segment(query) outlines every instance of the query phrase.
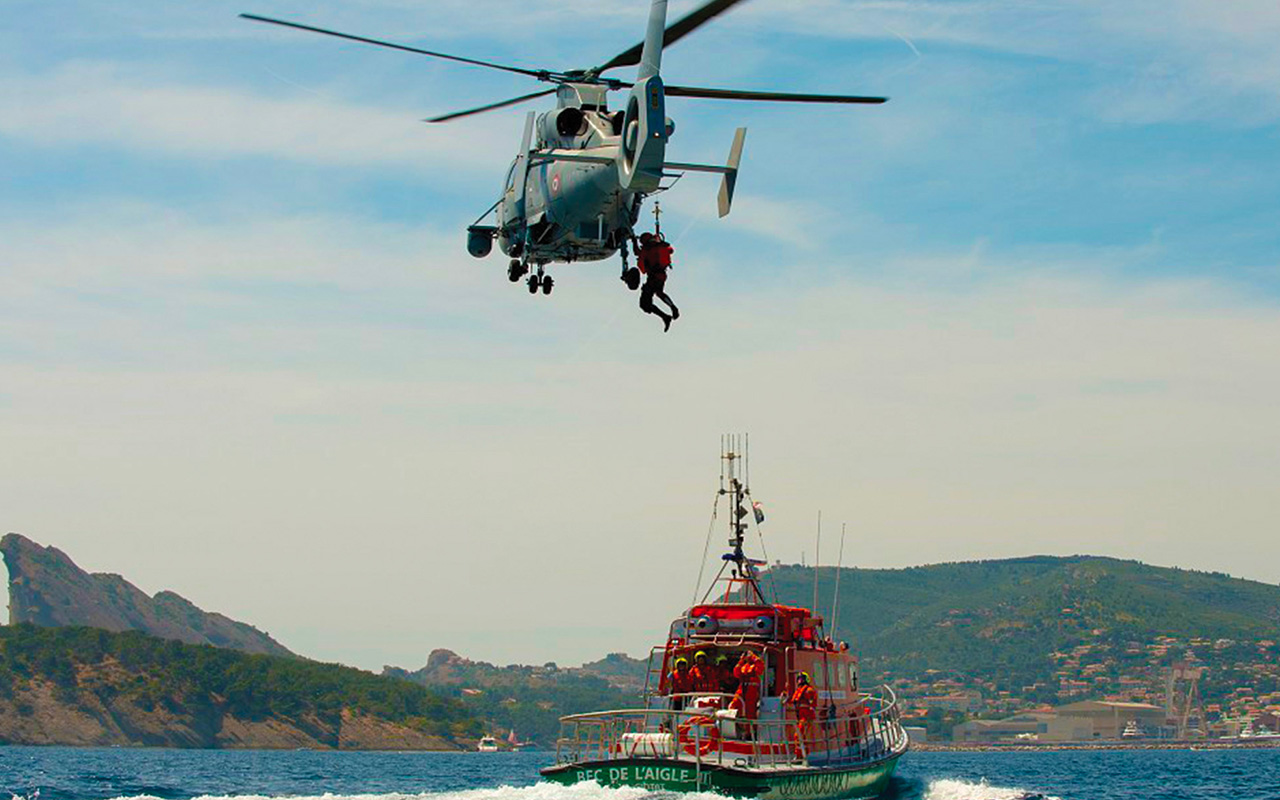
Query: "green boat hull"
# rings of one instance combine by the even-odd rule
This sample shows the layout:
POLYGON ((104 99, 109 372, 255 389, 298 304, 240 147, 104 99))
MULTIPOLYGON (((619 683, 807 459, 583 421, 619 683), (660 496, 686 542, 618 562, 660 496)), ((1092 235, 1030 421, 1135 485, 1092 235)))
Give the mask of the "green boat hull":
POLYGON ((550 781, 565 784, 592 781, 608 787, 635 786, 654 791, 690 792, 712 792, 735 797, 763 798, 767 800, 825 800, 829 798, 874 798, 885 792, 899 756, 895 755, 879 761, 854 767, 758 769, 728 767, 703 764, 700 770, 691 762, 672 759, 623 759, 552 766, 542 770, 543 777, 550 781))

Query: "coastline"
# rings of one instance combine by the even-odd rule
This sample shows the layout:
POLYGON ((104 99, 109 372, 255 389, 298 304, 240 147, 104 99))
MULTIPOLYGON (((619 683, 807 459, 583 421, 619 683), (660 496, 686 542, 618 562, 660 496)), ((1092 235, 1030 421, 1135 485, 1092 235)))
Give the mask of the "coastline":
POLYGON ((921 752, 1015 752, 1173 750, 1276 749, 1280 749, 1280 737, 1258 741, 1214 740, 1153 741, 1133 742, 1110 741, 1102 742, 1054 742, 1036 743, 1028 742, 1006 743, 912 743, 910 749, 921 752))

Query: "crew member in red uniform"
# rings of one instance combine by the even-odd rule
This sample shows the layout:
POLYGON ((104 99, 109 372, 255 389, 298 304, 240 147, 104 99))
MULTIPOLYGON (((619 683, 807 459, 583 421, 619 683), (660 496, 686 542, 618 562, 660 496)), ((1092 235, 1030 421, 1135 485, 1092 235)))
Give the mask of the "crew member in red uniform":
POLYGON ((738 683, 733 674, 733 670, 730 666, 728 657, 722 653, 716 657, 714 666, 719 686, 718 691, 723 694, 734 694, 738 686, 738 683))
POLYGON ((756 720, 758 711, 760 686, 760 678, 766 669, 763 660, 753 651, 749 650, 743 653, 733 671, 733 675, 738 681, 738 688, 730 707, 739 709, 739 719, 756 720))
POLYGON ((797 679, 797 684, 790 696, 785 699, 793 706, 797 720, 797 728, 801 738, 805 744, 806 751, 811 751, 814 741, 815 718, 818 699, 818 694, 815 688, 811 685, 808 673, 802 672, 797 679))
POLYGON ((636 254, 641 272, 645 274, 646 280, 641 289, 639 304, 643 311, 659 316, 663 321, 665 333, 669 329, 671 322, 679 317, 679 310, 665 292, 666 273, 671 267, 671 256, 674 248, 660 236, 645 231, 639 238, 638 244, 633 241, 633 247, 636 254), (655 295, 670 307, 672 313, 668 314, 653 304, 655 295))
POLYGON ((682 710, 686 697, 679 697, 675 695, 684 695, 695 691, 694 684, 694 677, 689 667, 689 661, 685 658, 681 657, 676 659, 674 669, 669 676, 669 692, 672 696, 672 710, 682 710))
POLYGON ((694 656, 694 665, 690 671, 693 678, 693 691, 713 694, 719 692, 719 680, 715 669, 705 651, 699 649, 694 656))

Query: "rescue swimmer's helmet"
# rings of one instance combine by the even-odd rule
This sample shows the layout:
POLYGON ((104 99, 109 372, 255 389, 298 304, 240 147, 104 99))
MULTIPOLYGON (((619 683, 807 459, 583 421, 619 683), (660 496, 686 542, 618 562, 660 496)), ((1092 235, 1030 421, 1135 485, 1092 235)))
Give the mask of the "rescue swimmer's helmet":
POLYGON ((687 667, 689 662, 685 657, 676 658, 675 665, 677 668, 683 665, 687 667))
POLYGON ((706 652, 701 650, 696 652, 694 658, 696 662, 699 659, 707 659, 708 657, 706 652))
POLYGON ((639 238, 642 244, 646 244, 654 239, 654 235, 649 232, 642 232, 639 238))
POLYGON ((723 654, 719 654, 715 660, 715 665, 727 665, 729 660, 727 656, 723 654))
POLYGON ((798 682, 802 685, 806 685, 810 683, 810 675, 806 672, 801 672, 798 677, 798 682))

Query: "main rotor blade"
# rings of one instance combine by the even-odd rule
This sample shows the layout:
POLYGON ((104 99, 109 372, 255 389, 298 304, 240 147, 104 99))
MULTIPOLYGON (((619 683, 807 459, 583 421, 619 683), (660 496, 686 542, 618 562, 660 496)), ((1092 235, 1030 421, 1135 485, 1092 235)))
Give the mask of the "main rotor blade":
POLYGON ((426 119, 423 121, 431 123, 440 123, 513 105, 537 98, 555 93, 558 89, 552 88, 479 107, 426 119))
POLYGON ((250 20, 331 36, 339 38, 458 62, 521 74, 545 80, 550 73, 544 70, 533 70, 431 51, 410 46, 340 32, 288 21, 242 13, 240 17, 250 20))
POLYGON ((717 99, 818 103, 855 104, 882 104, 888 100, 884 97, 878 97, 758 91, 689 87, 668 85, 664 87, 666 95, 698 98, 717 99))
MULTIPOLYGON (((743 0, 710 0, 702 6, 668 26, 665 30, 663 41, 664 47, 671 45, 713 18, 733 7, 743 0)), ((626 66, 633 66, 639 64, 643 48, 643 41, 617 55, 593 71, 599 74, 610 69, 626 66)))

